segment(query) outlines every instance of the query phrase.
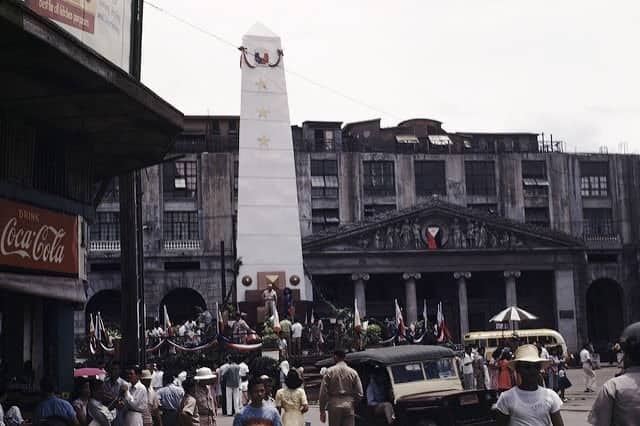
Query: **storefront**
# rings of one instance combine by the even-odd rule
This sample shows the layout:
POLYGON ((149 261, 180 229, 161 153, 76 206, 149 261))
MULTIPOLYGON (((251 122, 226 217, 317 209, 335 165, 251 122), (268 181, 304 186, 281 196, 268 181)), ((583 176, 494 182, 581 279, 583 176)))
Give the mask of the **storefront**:
POLYGON ((59 384, 66 388, 71 378, 69 372, 73 365, 73 338, 68 332, 73 326, 73 309, 85 302, 84 246, 79 238, 83 222, 82 218, 0 198, 0 356, 9 380, 28 389, 32 387, 36 378, 49 374, 56 378, 59 384))
POLYGON ((70 391, 73 378, 74 346, 74 310, 82 310, 86 301, 86 229, 111 179, 160 162, 172 147, 174 138, 183 127, 183 115, 127 73, 128 61, 119 61, 117 57, 128 58, 128 49, 114 56, 99 47, 126 45, 128 22, 126 13, 121 22, 123 43, 113 43, 99 27, 102 15, 98 12, 92 37, 84 29, 77 33, 52 21, 38 10, 38 2, 0 1, 0 37, 8 54, 0 58, 0 232, 0 359, 2 363, 0 380, 8 382, 12 387, 37 390, 39 381, 45 374, 54 379, 59 391, 70 391))

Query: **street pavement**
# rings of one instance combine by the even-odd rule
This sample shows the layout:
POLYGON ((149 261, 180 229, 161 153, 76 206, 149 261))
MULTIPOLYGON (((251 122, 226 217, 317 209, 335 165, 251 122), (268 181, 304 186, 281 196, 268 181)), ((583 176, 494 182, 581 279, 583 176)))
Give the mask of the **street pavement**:
MULTIPOLYGON (((565 426, 582 426, 587 425, 587 417, 597 393, 584 393, 584 381, 581 369, 569 369, 568 376, 573 386, 564 393, 568 401, 564 403, 562 410, 562 414, 565 426)), ((607 367, 596 370, 597 378, 598 390, 605 381, 613 377, 617 369, 613 367, 607 367)), ((305 416, 305 421, 311 426, 319 426, 323 425, 319 420, 318 406, 310 406, 309 412, 305 416)), ((232 426, 232 417, 224 416, 217 417, 217 426, 232 426)))

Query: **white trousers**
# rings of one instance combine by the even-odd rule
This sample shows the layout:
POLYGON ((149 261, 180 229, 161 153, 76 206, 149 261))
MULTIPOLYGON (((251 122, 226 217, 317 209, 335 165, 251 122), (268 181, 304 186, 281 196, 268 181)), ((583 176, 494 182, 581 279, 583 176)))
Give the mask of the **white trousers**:
POLYGON ((226 387, 226 411, 227 415, 231 415, 238 412, 241 408, 240 403, 240 388, 238 387, 234 388, 226 387), (233 408, 231 407, 233 403, 233 408))
POLYGON ((591 366, 589 363, 583 363, 583 369, 585 385, 585 390, 591 390, 595 391, 596 389, 596 375, 591 366))

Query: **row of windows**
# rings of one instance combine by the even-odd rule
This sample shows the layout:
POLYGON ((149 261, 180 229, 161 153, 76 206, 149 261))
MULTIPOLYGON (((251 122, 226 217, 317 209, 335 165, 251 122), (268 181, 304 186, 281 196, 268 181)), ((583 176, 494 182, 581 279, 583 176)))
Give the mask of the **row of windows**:
MULTIPOLYGON (((199 224, 197 212, 193 211, 168 211, 164 212, 163 223, 163 239, 171 241, 196 240, 200 240, 199 224)), ((120 235, 119 212, 97 212, 94 221, 90 227, 90 239, 93 241, 116 241, 120 240, 120 235)))
MULTIPOLYGON (((180 198, 195 199, 197 195, 197 179, 198 173, 196 161, 177 161, 163 165, 163 191, 165 198, 180 198)), ((363 161, 363 189, 366 196, 384 196, 395 195, 395 166, 393 161, 363 161)), ((421 195, 447 195, 445 161, 416 160, 414 164, 416 194, 421 195)), ((497 192, 494 161, 465 161, 465 181, 468 195, 493 196, 497 192)), ((336 160, 311 160, 312 198, 338 198, 338 174, 336 160)), ((608 188, 608 162, 581 162, 581 196, 586 197, 607 197, 609 193, 608 188)), ((522 178, 526 196, 547 196, 549 184, 545 161, 535 160, 522 160, 522 178)), ((116 201, 118 194, 116 179, 110 186, 104 198, 108 201, 116 201)), ((237 161, 234 170, 234 185, 237 189, 237 161)))
MULTIPOLYGON (((200 236, 197 212, 175 211, 164 212, 163 229, 163 240, 198 240, 200 236)), ((584 221, 583 226, 584 234, 588 236, 595 235, 614 235, 614 227, 611 210, 606 208, 585 208, 583 212, 584 221)), ((119 212, 98 212, 94 222, 90 228, 90 238, 94 241, 116 241, 120 239, 119 212)), ((340 222, 338 209, 312 209, 312 229, 314 233, 326 230, 333 230, 337 228, 340 222)), ((541 208, 525 208, 525 222, 537 226, 550 227, 549 208, 543 207, 541 208)), ((395 210, 396 206, 392 204, 373 204, 364 206, 364 215, 365 219, 387 212, 395 210)), ((485 211, 490 211, 497 208, 495 205, 468 206, 485 211)))

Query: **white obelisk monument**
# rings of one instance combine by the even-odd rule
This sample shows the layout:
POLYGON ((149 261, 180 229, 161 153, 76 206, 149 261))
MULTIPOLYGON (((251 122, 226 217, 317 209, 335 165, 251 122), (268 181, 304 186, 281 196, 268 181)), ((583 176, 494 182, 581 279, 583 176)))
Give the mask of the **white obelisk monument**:
POLYGON ((243 38, 241 50, 241 106, 239 152, 237 248, 238 257, 242 260, 236 284, 238 302, 247 301, 248 292, 253 292, 253 301, 262 301, 256 295, 266 288, 269 283, 281 290, 287 287, 300 290, 300 299, 304 301, 312 300, 311 286, 304 277, 294 155, 284 68, 284 61, 280 38, 261 24, 256 23, 243 38))

